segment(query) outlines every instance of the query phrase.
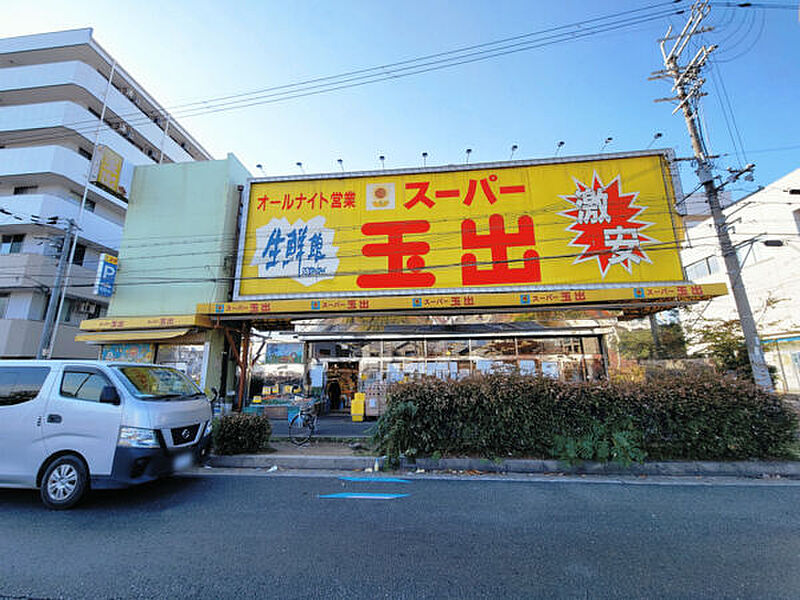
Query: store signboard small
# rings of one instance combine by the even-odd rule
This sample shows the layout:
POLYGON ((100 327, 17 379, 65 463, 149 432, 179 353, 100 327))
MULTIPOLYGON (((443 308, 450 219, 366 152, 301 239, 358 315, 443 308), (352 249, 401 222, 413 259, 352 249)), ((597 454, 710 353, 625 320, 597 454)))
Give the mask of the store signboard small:
POLYGON ((156 346, 152 343, 120 343, 103 345, 101 353, 102 360, 147 363, 153 363, 155 360, 155 354, 156 346))
POLYGON ((99 296, 108 297, 112 296, 114 289, 114 285, 118 267, 118 258, 112 255, 106 253, 102 253, 99 259, 94 288, 94 294, 99 296))
POLYGON ((303 364, 303 343, 267 343, 264 353, 264 363, 269 364, 303 364))

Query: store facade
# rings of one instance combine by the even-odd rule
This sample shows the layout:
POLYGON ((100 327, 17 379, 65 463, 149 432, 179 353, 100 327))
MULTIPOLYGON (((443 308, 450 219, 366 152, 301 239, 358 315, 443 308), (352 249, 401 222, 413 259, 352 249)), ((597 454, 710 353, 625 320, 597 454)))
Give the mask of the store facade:
POLYGON ((306 343, 304 384, 327 397, 335 409, 344 409, 357 391, 381 390, 392 383, 424 376, 451 377, 508 369, 572 381, 597 379, 609 374, 608 327, 584 316, 597 310, 615 317, 640 316, 727 293, 723 284, 699 285, 685 279, 678 253, 682 231, 674 209, 675 192, 670 151, 652 151, 388 171, 253 179, 235 157, 203 163, 144 167, 136 171, 120 254, 117 284, 107 318, 83 321, 81 339, 101 346, 101 353, 134 351, 132 347, 114 349, 110 344, 155 344, 155 359, 188 368, 201 362, 201 385, 235 395, 234 407, 245 405, 259 331, 291 331, 297 321, 315 320, 331 323, 342 317, 398 323, 405 317, 438 319, 445 316, 462 327, 357 333, 342 328, 326 333, 297 330, 306 343), (486 329, 467 324, 471 315, 534 314, 544 311, 571 314, 575 319, 549 328, 486 318, 486 329))
POLYGON ((308 357, 307 366, 313 393, 324 399, 331 410, 346 409, 356 392, 362 392, 366 395, 367 416, 377 416, 384 411, 387 389, 392 383, 413 381, 426 377, 458 380, 478 373, 509 372, 550 377, 565 381, 588 381, 606 378, 608 374, 608 337, 613 328, 596 322, 577 327, 546 327, 529 322, 454 326, 390 326, 379 332, 335 331, 300 332, 297 337, 306 343, 308 357))

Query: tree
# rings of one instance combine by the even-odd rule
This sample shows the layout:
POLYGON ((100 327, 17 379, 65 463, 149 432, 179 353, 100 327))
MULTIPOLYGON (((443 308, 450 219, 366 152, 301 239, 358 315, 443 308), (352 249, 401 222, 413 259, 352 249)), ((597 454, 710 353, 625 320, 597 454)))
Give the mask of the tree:
MULTIPOLYGON (((692 329, 691 333, 692 341, 703 346, 700 354, 712 359, 716 368, 720 371, 733 374, 737 377, 753 381, 753 375, 741 326, 738 320, 734 319, 728 320, 714 319, 712 320, 705 320, 703 325, 692 329)), ((769 364, 768 369, 774 381, 777 369, 769 364)))
POLYGON ((642 360, 646 359, 667 358, 673 359, 686 357, 686 342, 683 330, 679 322, 664 324, 660 324, 659 328, 662 350, 662 356, 657 356, 656 347, 650 329, 619 330, 619 352, 627 358, 642 360))

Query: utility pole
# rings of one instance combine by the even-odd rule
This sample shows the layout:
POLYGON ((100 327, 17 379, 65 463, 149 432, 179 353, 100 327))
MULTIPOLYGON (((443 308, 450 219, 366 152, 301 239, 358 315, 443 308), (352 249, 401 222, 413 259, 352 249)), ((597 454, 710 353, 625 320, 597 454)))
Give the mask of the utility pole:
MULTIPOLYGON (((699 179, 704 188, 722 252, 745 341, 755 383, 764 390, 773 391, 772 381, 764 357, 749 301, 742 281, 740 264, 730 238, 718 197, 719 186, 715 185, 712 173, 713 164, 706 148, 693 106, 693 101, 706 94, 700 91, 705 80, 700 77, 700 71, 716 46, 702 46, 685 66, 681 67, 678 62, 682 53, 686 48, 692 36, 706 30, 699 29, 700 24, 710 11, 709 0, 703 0, 693 4, 688 21, 679 35, 670 38, 672 27, 668 29, 664 39, 660 41, 665 70, 654 74, 654 78, 672 78, 675 97, 661 100, 679 102, 673 113, 683 112, 692 145, 699 179), (675 43, 667 53, 665 43, 674 39, 675 43)), ((739 175, 752 169, 752 165, 748 165, 739 175)))
POLYGON ((50 340, 53 333, 54 325, 54 320, 58 311, 61 290, 65 276, 69 259, 70 251, 69 251, 72 238, 77 226, 76 222, 72 219, 68 219, 67 229, 63 238, 57 272, 54 284, 51 290, 39 345, 37 352, 37 359, 45 358, 45 353, 47 353, 49 358, 56 341, 54 339, 51 345, 50 340))

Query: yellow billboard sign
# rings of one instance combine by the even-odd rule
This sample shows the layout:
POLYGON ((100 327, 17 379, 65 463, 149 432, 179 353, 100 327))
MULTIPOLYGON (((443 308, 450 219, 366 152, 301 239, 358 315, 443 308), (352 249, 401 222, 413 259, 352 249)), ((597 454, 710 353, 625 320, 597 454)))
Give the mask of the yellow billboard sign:
POLYGON ((91 164, 90 181, 109 191, 121 196, 127 198, 132 181, 133 173, 133 166, 124 160, 122 156, 107 146, 101 144, 96 147, 91 164))
POLYGON ((118 189, 123 162, 123 157, 105 145, 98 145, 93 156, 90 181, 100 184, 114 192, 118 189))
POLYGON ((672 181, 667 157, 663 152, 639 153, 583 159, 548 160, 332 176, 252 180, 244 215, 245 226, 239 250, 234 300, 494 292, 542 286, 560 288, 601 284, 630 285, 639 282, 678 282, 683 280, 672 181))

